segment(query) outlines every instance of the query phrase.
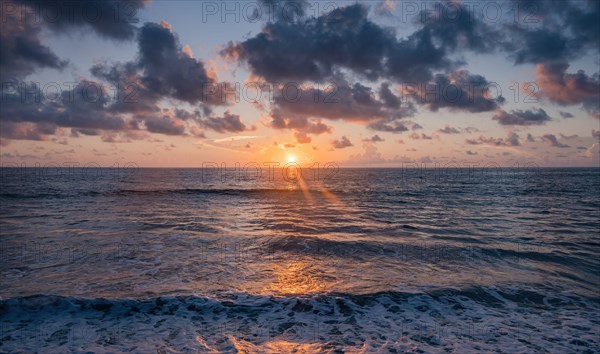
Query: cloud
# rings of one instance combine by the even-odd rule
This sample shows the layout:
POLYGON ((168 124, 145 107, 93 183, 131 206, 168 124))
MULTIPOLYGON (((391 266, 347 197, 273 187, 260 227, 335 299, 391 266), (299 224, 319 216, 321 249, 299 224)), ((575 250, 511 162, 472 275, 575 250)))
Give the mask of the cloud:
POLYGON ((429 136, 423 133, 422 134, 418 134, 414 132, 410 135, 410 137, 411 139, 416 140, 431 140, 434 138, 431 136, 429 136))
POLYGON ((529 12, 522 19, 528 21, 519 21, 506 27, 510 32, 507 39, 502 46, 511 53, 510 57, 514 60, 515 64, 530 63, 535 64, 556 61, 564 61, 577 58, 589 50, 597 51, 600 44, 597 34, 596 22, 600 15, 600 7, 597 1, 592 0, 586 1, 550 0, 543 3, 529 0, 514 0, 512 7, 523 9, 522 13, 529 12), (537 25, 532 26, 532 19, 537 25))
POLYGON ((561 133, 559 134, 562 139, 570 140, 575 139, 577 139, 579 136, 576 134, 568 136, 569 135, 565 135, 561 133))
POLYGON ((579 49, 576 43, 570 42, 561 32, 555 31, 550 31, 546 28, 531 30, 515 29, 516 38, 522 40, 518 46, 519 48, 515 53, 511 55, 514 60, 515 64, 533 63, 537 63, 561 59, 566 59, 570 57, 579 49))
POLYGON ((478 139, 465 139, 465 143, 469 145, 482 145, 503 146, 507 146, 512 147, 521 145, 519 137, 516 133, 512 133, 506 139, 500 138, 495 138, 491 137, 487 138, 481 135, 478 139))
POLYGON ((15 6, 15 4, 7 3, 3 2, 1 11, 2 21, 0 25, 0 74, 3 82, 24 77, 34 72, 39 68, 51 68, 61 70, 66 66, 68 62, 59 58, 49 47, 42 44, 40 38, 42 30, 41 26, 37 23, 24 20, 21 14, 22 9, 15 9, 16 15, 5 10, 10 6, 15 6))
POLYGON ((491 52, 496 45, 495 30, 480 20, 460 3, 439 3, 443 8, 458 8, 459 19, 420 17, 421 21, 415 23, 417 30, 400 39, 393 29, 378 25, 368 18, 368 8, 361 4, 343 6, 317 17, 299 17, 289 22, 278 18, 266 24, 259 34, 239 42, 230 42, 221 52, 222 56, 248 65, 252 75, 271 82, 313 83, 334 82, 334 89, 311 88, 303 89, 299 98, 291 99, 282 94, 276 96, 272 108, 273 126, 280 128, 297 119, 302 120, 309 117, 364 123, 372 130, 396 133, 406 131, 408 126, 400 119, 414 115, 416 109, 413 103, 424 105, 433 111, 443 108, 473 112, 494 111, 505 101, 503 97, 492 97, 495 91, 483 76, 455 69, 461 62, 450 58, 452 53, 464 50, 479 52, 491 52), (395 82, 410 86, 408 98, 405 102, 390 89, 395 82), (349 83, 348 79, 373 81, 385 78, 390 81, 381 83, 377 90, 359 82, 349 83), (437 87, 439 93, 432 98, 428 91, 428 85, 437 87), (327 101, 315 98, 331 98, 327 101))
POLYGON ((286 129, 294 130, 294 136, 298 144, 303 144, 310 143, 313 139, 307 134, 318 135, 325 133, 332 133, 333 128, 322 122, 320 119, 310 118, 306 116, 292 114, 285 118, 283 114, 280 110, 277 109, 273 112, 271 112, 271 118, 270 127, 281 130, 286 129))
POLYGON ((491 90, 492 84, 480 75, 474 75, 465 70, 460 70, 447 75, 437 73, 432 82, 426 85, 417 85, 417 87, 405 86, 406 95, 414 97, 417 102, 426 106, 432 111, 437 111, 441 108, 446 108, 457 111, 480 112, 491 111, 497 109, 499 104, 503 104, 506 100, 501 96, 496 98, 492 97, 491 90))
POLYGON ((3 80, 10 79, 20 79, 34 72, 39 68, 63 69, 69 62, 60 59, 50 48, 41 43, 42 30, 46 28, 61 33, 67 33, 88 28, 99 35, 112 40, 128 40, 133 38, 136 32, 137 12, 145 6, 146 0, 129 0, 125 2, 117 0, 89 0, 85 2, 64 0, 49 1, 41 0, 12 0, 2 3, 2 21, 0 28, 0 70, 3 80))
MULTIPOLYGON (((174 99, 196 105, 201 105, 205 115, 209 115, 212 107, 226 105, 226 100, 223 95, 223 91, 227 83, 218 82, 215 76, 208 72, 203 62, 190 56, 190 51, 184 49, 170 24, 163 21, 159 24, 153 23, 146 23, 139 29, 137 60, 124 63, 100 63, 93 66, 89 71, 96 77, 102 79, 123 90, 131 89, 124 93, 132 99, 118 101, 110 108, 114 111, 124 113, 151 114, 158 110, 158 103, 163 99, 174 99)), ((200 115, 199 111, 189 115, 193 117, 200 115)))
POLYGON ((546 134, 541 137, 542 141, 543 141, 549 144, 550 146, 554 147, 563 148, 567 148, 571 146, 564 144, 563 144, 559 142, 558 141, 555 135, 551 134, 546 134))
POLYGON ((591 145, 581 157, 592 158, 596 155, 596 160, 598 157, 599 152, 600 154, 600 145, 599 143, 595 143, 591 145))
POLYGON ((473 127, 468 127, 464 128, 464 130, 466 133, 472 134, 471 133, 479 132, 481 131, 477 128, 473 127))
POLYGON ((302 90, 299 96, 289 97, 284 94, 275 95, 274 99, 271 126, 280 129, 296 129, 315 134, 331 131, 329 127, 323 123, 313 119, 322 118, 332 120, 340 120, 366 124, 370 129, 382 131, 405 131, 405 126, 397 120, 414 115, 414 106, 408 104, 404 107, 397 108, 390 108, 389 96, 386 102, 375 94, 371 88, 358 83, 351 85, 343 81, 327 90, 315 87, 309 87, 302 90), (312 132, 307 129, 316 130, 312 132))
POLYGON ((386 141, 383 139, 378 135, 373 135, 373 136, 369 138, 363 139, 363 142, 369 142, 374 143, 386 141))
POLYGON ((208 94, 214 87, 223 84, 218 82, 215 76, 207 71, 203 62, 192 57, 190 50, 185 50, 171 26, 164 21, 159 24, 146 22, 139 30, 137 60, 123 63, 100 63, 93 66, 89 71, 96 77, 110 83, 121 90, 121 97, 111 101, 106 101, 96 107, 88 104, 80 106, 79 116, 73 116, 65 126, 80 127, 78 120, 85 119, 86 115, 92 113, 123 121, 123 116, 130 114, 132 118, 127 126, 85 126, 82 128, 92 128, 118 130, 134 130, 145 129, 150 132, 171 135, 186 135, 190 133, 201 138, 205 134, 199 129, 201 127, 221 133, 230 132, 237 133, 248 129, 238 116, 227 111, 220 117, 211 113, 213 106, 226 104, 219 94, 208 94), (159 103, 164 99, 172 99, 200 106, 199 110, 190 112, 183 109, 165 110, 160 108, 159 103))
POLYGON ((247 63, 254 74, 270 81, 287 80, 303 80, 322 81, 332 76, 337 67, 344 67, 366 76, 374 78, 380 76, 379 67, 383 56, 390 42, 395 40, 392 32, 384 29, 367 19, 367 7, 357 4, 336 9, 317 18, 308 18, 297 22, 279 21, 267 23, 260 34, 239 43, 231 43, 221 52, 224 56, 237 59, 247 63))
POLYGON ((600 139, 600 130, 598 130, 598 131, 594 129, 593 131, 592 129, 592 137, 600 139))
POLYGON ((0 121, 0 135, 2 138, 19 140, 27 140, 42 141, 49 140, 49 135, 53 135, 56 130, 56 126, 49 124, 39 124, 27 122, 0 121))
POLYGON ((147 90, 164 97, 170 97, 193 104, 208 100, 209 96, 206 91, 211 84, 215 84, 214 80, 210 78, 202 62, 191 57, 184 51, 175 34, 168 25, 163 22, 159 25, 154 23, 145 23, 140 30, 138 43, 139 49, 139 58, 136 65, 143 71, 141 81, 147 90))
POLYGON ((220 132, 239 132, 255 128, 249 128, 241 121, 239 116, 226 111, 221 118, 215 115, 202 116, 199 112, 190 112, 180 109, 161 109, 153 105, 145 109, 120 112, 122 108, 115 108, 118 103, 104 85, 95 81, 81 80, 73 89, 63 91, 59 96, 52 99, 45 97, 36 85, 23 83, 3 92, 3 102, 1 110, 0 122, 13 122, 5 125, 7 130, 3 133, 4 138, 39 140, 49 134, 53 134, 56 128, 71 128, 71 136, 77 138, 80 134, 94 136, 100 135, 104 141, 121 141, 119 131, 126 135, 126 140, 136 135, 145 138, 149 136, 142 134, 141 130, 168 135, 188 135, 203 136, 200 127, 220 132), (29 129, 30 133, 24 135, 23 128, 29 129))
MULTIPOLYGON (((131 128, 123 118, 106 110, 110 95, 104 87, 95 81, 82 80, 71 90, 66 90, 50 101, 42 99, 43 95, 39 87, 33 83, 29 84, 22 83, 11 90, 6 89, 3 93, 3 101, 1 108, 0 121, 9 121, 17 124, 28 121, 27 125, 34 131, 41 130, 50 134, 50 127, 58 127, 81 128, 81 132, 97 129, 106 129, 115 130, 131 128)), ((13 139, 23 139, 30 137, 35 141, 35 134, 13 134, 13 139)))
POLYGON ((568 112, 560 111, 559 110, 559 114, 560 114, 562 118, 568 119, 569 118, 573 118, 574 116, 574 115, 568 112))
POLYGON ((470 151, 472 150, 468 150, 465 152, 467 155, 474 156, 479 154, 476 152, 470 151))
POLYGON ((456 128, 446 125, 444 128, 438 130, 438 132, 445 134, 460 134, 460 130, 456 128))
POLYGON ((176 118, 171 115, 167 114, 156 115, 148 116, 144 117, 143 121, 148 131, 154 133, 158 133, 166 135, 184 135, 186 130, 183 121, 176 118))
POLYGON ((107 38, 121 40, 132 39, 136 32, 135 24, 138 20, 136 14, 149 1, 143 0, 88 0, 84 2, 65 0, 55 0, 51 1, 39 0, 11 0, 14 2, 31 7, 38 20, 43 20, 45 25, 54 31, 66 32, 75 29, 88 27, 98 34, 107 38))
POLYGON ((376 5, 375 6, 374 10, 375 12, 378 16, 391 17, 393 16, 393 12, 396 8, 396 4, 395 0, 380 0, 378 4, 376 5))
POLYGON ((260 136, 251 136, 244 135, 240 136, 232 136, 224 138, 217 139, 213 140, 214 143, 231 142, 242 140, 253 139, 260 138, 260 136))
POLYGON ((509 113, 503 110, 500 110, 494 115, 493 120, 497 120, 501 125, 510 125, 508 126, 516 125, 523 126, 538 125, 542 125, 551 120, 550 116, 541 108, 537 109, 529 110, 513 110, 509 113))
POLYGON ((379 95, 380 99, 384 102, 384 105, 390 108, 394 108, 396 109, 400 108, 401 103, 400 98, 392 93, 392 92, 389 88, 389 83, 382 83, 379 90, 379 95))
MULTIPOLYGON (((393 29, 380 26, 368 19, 368 8, 360 3, 336 8, 318 17, 306 17, 292 22, 279 20, 267 23, 258 35, 236 43, 231 42, 220 52, 223 56, 246 63, 254 74, 270 81, 281 81, 288 80, 324 82, 343 69, 349 70, 354 74, 371 81, 384 77, 397 81, 426 82, 432 78, 434 70, 448 70, 458 63, 448 58, 450 53, 463 49, 468 49, 479 52, 488 52, 493 46, 495 32, 483 22, 478 20, 467 8, 459 4, 459 18, 443 19, 420 16, 424 20, 416 24, 419 28, 404 38, 398 39, 393 29)), ((456 6, 440 3, 442 7, 456 6)))
POLYGON ((193 104, 203 101, 216 102, 213 96, 207 93, 208 88, 217 83, 210 77, 202 62, 195 59, 185 52, 176 35, 167 22, 159 23, 145 23, 140 30, 138 38, 138 59, 134 62, 109 66, 108 64, 97 64, 90 70, 95 76, 106 80, 120 87, 133 83, 138 85, 138 98, 144 102, 148 101, 154 102, 163 97, 173 98, 193 104))
POLYGON ((368 127, 373 130, 385 132, 398 133, 404 132, 409 130, 405 122, 397 121, 393 121, 379 120, 379 121, 369 124, 368 127))
POLYGON ((312 140, 312 138, 308 136, 305 132, 296 131, 294 134, 295 139, 298 144, 307 144, 311 142, 312 140))
POLYGON ((391 161, 385 158, 384 158, 378 150, 375 144, 367 140, 364 140, 362 146, 365 152, 361 154, 354 154, 349 156, 348 161, 351 164, 370 165, 381 164, 385 164, 391 161))
POLYGON ((233 133, 245 131, 247 128, 245 124, 241 122, 239 115, 233 114, 228 111, 223 113, 223 117, 219 117, 213 116, 205 118, 201 120, 201 124, 205 127, 213 130, 220 133, 232 132, 233 133))
POLYGON ((600 116, 600 77, 596 74, 592 76, 588 76, 584 71, 580 70, 576 73, 566 73, 569 64, 562 62, 552 63, 540 64, 536 66, 535 74, 537 78, 537 83, 541 90, 541 96, 561 105, 570 105, 581 104, 583 108, 593 115, 600 116))
POLYGON ((458 1, 441 1, 435 4, 437 10, 423 9, 417 18, 423 27, 419 32, 425 32, 430 34, 446 51, 451 52, 458 50, 468 49, 478 53, 488 53, 495 49, 496 46, 500 44, 498 30, 491 27, 476 14, 469 10, 469 6, 464 6, 458 1))
POLYGON ((352 147, 353 145, 349 139, 345 136, 342 136, 340 140, 336 139, 331 141, 331 145, 336 149, 342 149, 348 147, 352 147))

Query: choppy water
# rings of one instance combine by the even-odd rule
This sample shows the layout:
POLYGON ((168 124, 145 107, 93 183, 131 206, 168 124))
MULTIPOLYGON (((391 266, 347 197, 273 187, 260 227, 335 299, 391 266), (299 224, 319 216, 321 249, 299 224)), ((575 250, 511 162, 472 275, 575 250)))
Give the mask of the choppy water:
POLYGON ((317 176, 314 170, 305 170, 301 179, 285 180, 280 172, 239 178, 232 169, 222 176, 212 169, 2 169, 0 203, 1 258, 0 277, 1 351, 184 352, 414 352, 600 352, 600 257, 600 169, 342 169, 317 176))

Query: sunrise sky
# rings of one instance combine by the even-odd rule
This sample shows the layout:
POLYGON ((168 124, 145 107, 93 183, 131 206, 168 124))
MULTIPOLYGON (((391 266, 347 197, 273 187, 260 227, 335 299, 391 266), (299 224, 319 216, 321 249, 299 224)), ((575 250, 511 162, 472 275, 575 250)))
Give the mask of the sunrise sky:
POLYGON ((203 162, 236 163, 295 160, 301 164, 336 162, 342 166, 395 167, 408 163, 495 163, 507 166, 530 163, 545 166, 599 166, 600 112, 600 27, 596 21, 600 12, 599 1, 557 1, 551 6, 527 1, 477 2, 364 1, 285 1, 275 6, 269 1, 90 1, 85 5, 61 5, 60 1, 19 0, 2 2, 0 57, 2 100, 0 111, 1 162, 29 165, 66 162, 95 163, 105 166, 130 162, 149 167, 200 167, 203 162))

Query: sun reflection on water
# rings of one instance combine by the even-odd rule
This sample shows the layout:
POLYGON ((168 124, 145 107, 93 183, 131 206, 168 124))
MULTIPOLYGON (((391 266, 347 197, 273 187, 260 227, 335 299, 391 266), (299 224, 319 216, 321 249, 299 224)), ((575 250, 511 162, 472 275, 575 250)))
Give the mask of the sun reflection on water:
POLYGON ((326 291, 331 288, 332 284, 317 277, 318 271, 318 267, 313 263, 303 260, 291 260, 293 261, 279 262, 273 264, 275 276, 274 282, 267 284, 262 291, 272 295, 301 295, 318 293, 326 291))

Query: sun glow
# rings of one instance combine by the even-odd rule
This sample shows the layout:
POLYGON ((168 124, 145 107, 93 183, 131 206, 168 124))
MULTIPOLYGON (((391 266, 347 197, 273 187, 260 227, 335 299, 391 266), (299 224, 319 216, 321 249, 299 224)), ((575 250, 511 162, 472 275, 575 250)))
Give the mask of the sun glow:
POLYGON ((288 163, 296 163, 297 161, 295 156, 291 155, 287 157, 287 159, 288 163))

